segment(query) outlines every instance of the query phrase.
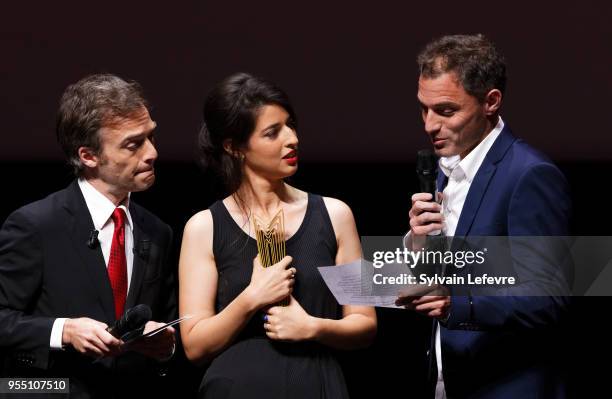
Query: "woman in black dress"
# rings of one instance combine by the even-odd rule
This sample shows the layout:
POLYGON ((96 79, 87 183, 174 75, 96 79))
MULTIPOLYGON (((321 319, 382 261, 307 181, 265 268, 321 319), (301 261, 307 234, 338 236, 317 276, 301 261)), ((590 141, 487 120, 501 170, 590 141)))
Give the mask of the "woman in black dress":
POLYGON ((228 196, 193 216, 185 226, 179 268, 180 313, 195 315, 181 325, 181 336, 188 359, 197 363, 210 363, 200 388, 200 397, 214 399, 257 397, 269 399, 284 398, 348 398, 341 369, 332 354, 332 349, 349 349, 367 346, 376 334, 376 316, 373 308, 358 306, 339 306, 324 283, 316 267, 353 262, 361 257, 360 241, 350 208, 341 201, 304 192, 283 181, 297 171, 298 143, 295 114, 287 96, 278 88, 266 81, 247 74, 235 74, 220 83, 208 96, 204 108, 204 124, 199 137, 202 160, 206 167, 220 174, 226 185, 228 196), (257 245, 252 227, 254 215, 269 221, 281 208, 283 212, 287 256, 271 267, 263 268, 257 258, 257 245), (274 305, 289 295, 289 306, 274 305))

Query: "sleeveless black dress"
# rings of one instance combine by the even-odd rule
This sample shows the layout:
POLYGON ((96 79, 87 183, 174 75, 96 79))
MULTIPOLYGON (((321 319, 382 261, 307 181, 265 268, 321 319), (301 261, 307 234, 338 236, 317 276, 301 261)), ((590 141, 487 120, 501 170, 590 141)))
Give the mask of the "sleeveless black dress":
MULTIPOLYGON (((262 314, 257 313, 244 328, 238 338, 223 352, 213 360, 204 377, 200 387, 200 397, 209 399, 244 398, 288 399, 349 398, 341 368, 328 348, 315 342, 280 342, 267 338, 263 326, 262 314)), ((319 318, 337 319, 341 318, 341 308, 324 283, 316 267, 335 264, 337 245, 330 218, 321 196, 308 194, 308 204, 303 222, 295 234, 286 241, 287 254, 293 257, 292 266, 297 269, 293 295, 308 314, 319 318)), ((210 208, 214 225, 213 251, 218 273, 218 284, 215 308, 219 313, 248 286, 252 272, 252 263, 257 253, 256 240, 247 235, 236 223, 223 203, 217 200, 210 208)))

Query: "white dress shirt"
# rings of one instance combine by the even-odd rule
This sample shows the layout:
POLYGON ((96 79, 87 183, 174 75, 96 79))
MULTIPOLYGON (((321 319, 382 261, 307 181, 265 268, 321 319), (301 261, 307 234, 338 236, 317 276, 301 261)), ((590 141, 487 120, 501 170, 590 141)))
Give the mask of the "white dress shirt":
MULTIPOLYGON (((493 144, 501 132, 504 126, 503 121, 500 116, 496 127, 462 160, 459 155, 440 158, 439 163, 440 170, 448 177, 448 182, 443 191, 442 212, 445 223, 443 227, 443 232, 445 236, 452 237, 455 233, 458 223, 470 186, 487 154, 493 144)), ((442 370, 442 362, 440 329, 438 324, 436 328, 435 337, 435 346, 438 374, 438 378, 436 386, 436 399, 441 399, 446 398, 442 370)))
MULTIPOLYGON (((78 185, 82 193, 93 222, 94 229, 98 231, 98 240, 107 268, 110 254, 114 229, 114 223, 111 217, 116 207, 113 202, 101 193, 88 182, 84 179, 78 179, 78 185)), ((128 285, 127 289, 129 290, 133 266, 133 261, 134 257, 133 250, 134 244, 132 219, 129 210, 129 200, 130 194, 126 199, 119 207, 123 209, 127 217, 125 227, 125 245, 128 285)), ((66 318, 57 318, 54 322, 51 333, 50 340, 50 347, 53 349, 62 349, 62 338, 63 328, 66 318)))

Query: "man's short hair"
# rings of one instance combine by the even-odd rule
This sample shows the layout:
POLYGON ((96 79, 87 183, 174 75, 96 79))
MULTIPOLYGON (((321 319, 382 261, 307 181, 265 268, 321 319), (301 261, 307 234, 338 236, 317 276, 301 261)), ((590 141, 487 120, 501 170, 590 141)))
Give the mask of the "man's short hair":
POLYGON ((97 74, 86 77, 67 87, 61 98, 57 116, 56 129, 57 139, 76 175, 82 175, 84 168, 79 158, 78 151, 79 147, 90 147, 97 155, 101 148, 99 133, 100 128, 112 125, 123 119, 129 118, 140 112, 142 108, 147 106, 141 87, 137 82, 124 80, 112 74, 97 74))
POLYGON ((459 81, 467 93, 477 98, 480 102, 484 101, 486 94, 493 89, 497 89, 504 93, 506 82, 506 67, 504 58, 497 50, 492 42, 480 33, 476 35, 454 35, 444 36, 429 43, 418 56, 417 61, 421 76, 425 78, 435 78, 445 73, 454 72, 457 76, 459 81))

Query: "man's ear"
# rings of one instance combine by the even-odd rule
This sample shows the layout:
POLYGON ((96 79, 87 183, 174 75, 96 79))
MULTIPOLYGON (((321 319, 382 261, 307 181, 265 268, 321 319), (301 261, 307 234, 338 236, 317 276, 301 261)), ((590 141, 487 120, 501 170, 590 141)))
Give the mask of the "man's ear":
POLYGON ((493 90, 489 91, 485 97, 484 105, 485 109, 485 115, 490 116, 495 115, 499 110, 501 106, 502 98, 502 94, 500 90, 496 89, 491 89, 493 90))
POLYGON ((98 166, 99 162, 99 158, 95 151, 89 147, 79 147, 77 151, 80 160, 83 165, 89 168, 94 168, 98 166))

